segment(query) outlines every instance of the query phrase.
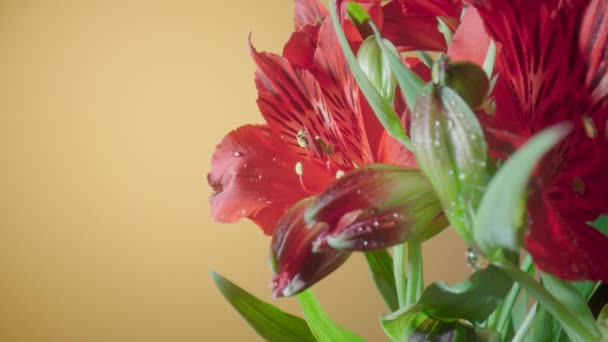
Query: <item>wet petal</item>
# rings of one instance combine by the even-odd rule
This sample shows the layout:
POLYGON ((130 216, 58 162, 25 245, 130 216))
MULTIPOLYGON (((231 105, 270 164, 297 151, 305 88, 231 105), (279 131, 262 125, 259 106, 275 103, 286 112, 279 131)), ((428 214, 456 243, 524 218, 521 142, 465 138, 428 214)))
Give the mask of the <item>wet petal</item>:
POLYGON ((324 224, 314 225, 311 229, 306 227, 303 214, 313 199, 309 198, 298 203, 285 214, 278 223, 276 231, 273 235, 271 249, 271 264, 274 274, 271 285, 274 297, 284 297, 296 294, 308 288, 332 272, 347 260, 351 254, 331 249, 320 253, 312 253, 312 241, 327 228, 324 224))
MULTIPOLYGON (((381 248, 399 243, 411 236, 418 238, 430 235, 427 230, 430 222, 441 214, 441 206, 431 187, 422 174, 415 170, 393 165, 374 164, 351 171, 339 179, 326 190, 318 196, 305 215, 309 224, 313 225, 321 222, 327 224, 329 228, 315 243, 316 250, 322 250, 327 244, 335 248, 351 250, 364 250, 381 248)), ((444 221, 443 226, 434 228, 441 229, 448 224, 444 221)))
POLYGON ((318 192, 333 180, 334 176, 327 173, 314 164, 301 157, 287 145, 267 126, 257 126, 251 125, 241 127, 227 135, 217 147, 212 157, 208 181, 214 191, 211 197, 211 214, 219 222, 234 222, 246 216, 258 224, 266 234, 271 234, 278 220, 292 205, 312 192, 318 192), (294 166, 299 162, 303 170, 302 179, 295 173, 294 166))
POLYGON ((268 52, 258 52, 250 45, 251 54, 257 66, 256 73, 256 84, 258 91, 258 105, 261 112, 268 123, 286 143, 296 148, 300 147, 302 155, 313 155, 321 162, 329 161, 334 170, 351 164, 345 153, 344 147, 335 121, 331 116, 320 85, 311 73, 307 70, 295 67, 285 58, 268 52))

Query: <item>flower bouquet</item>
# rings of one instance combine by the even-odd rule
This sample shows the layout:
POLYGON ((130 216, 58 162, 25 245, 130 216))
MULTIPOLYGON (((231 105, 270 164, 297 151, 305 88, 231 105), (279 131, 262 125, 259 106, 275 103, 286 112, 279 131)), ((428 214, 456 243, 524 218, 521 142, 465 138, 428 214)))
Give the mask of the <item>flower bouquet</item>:
POLYGON ((208 181, 212 188, 211 209, 214 219, 228 223, 247 217, 271 237, 272 294, 276 297, 297 296, 305 318, 296 317, 260 300, 216 273, 212 276, 224 296, 261 336, 269 341, 359 341, 363 338, 331 321, 309 289, 345 262, 352 253, 365 253, 372 278, 387 307, 379 325, 392 341, 608 341, 608 310, 601 282, 608 282, 608 218, 608 166, 608 0, 473 0, 463 3, 458 0, 331 1, 328 9, 316 0, 295 0, 295 28, 281 55, 257 51, 250 42, 250 53, 256 64, 257 105, 267 124, 241 126, 222 139, 213 155, 208 181), (454 229, 470 248, 465 254, 473 273, 461 284, 434 283, 424 288, 421 244, 445 229, 454 229))

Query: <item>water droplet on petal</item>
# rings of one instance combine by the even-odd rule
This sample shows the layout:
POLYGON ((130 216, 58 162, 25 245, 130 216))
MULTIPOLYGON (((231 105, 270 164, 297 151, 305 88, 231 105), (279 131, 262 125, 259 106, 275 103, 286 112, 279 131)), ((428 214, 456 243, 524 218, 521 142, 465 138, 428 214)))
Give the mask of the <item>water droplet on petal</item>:
POLYGON ((238 151, 235 151, 231 154, 235 157, 239 157, 242 156, 242 153, 238 151))

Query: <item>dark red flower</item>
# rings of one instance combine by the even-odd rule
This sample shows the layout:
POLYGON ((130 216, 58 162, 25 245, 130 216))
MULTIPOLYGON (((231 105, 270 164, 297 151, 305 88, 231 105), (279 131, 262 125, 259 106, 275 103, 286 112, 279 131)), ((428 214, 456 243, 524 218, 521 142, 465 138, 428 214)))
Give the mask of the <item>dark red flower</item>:
MULTIPOLYGON (((607 130, 608 98, 608 0, 577 1, 479 0, 472 2, 479 13, 471 12, 462 24, 460 33, 464 38, 468 33, 481 31, 479 23, 483 22, 490 36, 497 42, 498 50, 497 61, 498 81, 493 93, 496 104, 496 115, 482 115, 490 146, 497 155, 506 156, 537 132, 555 123, 566 120, 575 124, 575 130, 543 159, 531 184, 532 193, 529 199, 529 229, 524 243, 540 269, 567 280, 597 280, 608 281, 608 237, 586 224, 608 211, 608 134, 607 130)), ((457 57, 463 51, 475 51, 465 45, 473 42, 467 39, 455 40, 450 52, 457 57)), ((484 57, 472 54, 464 58, 480 62, 484 57)))

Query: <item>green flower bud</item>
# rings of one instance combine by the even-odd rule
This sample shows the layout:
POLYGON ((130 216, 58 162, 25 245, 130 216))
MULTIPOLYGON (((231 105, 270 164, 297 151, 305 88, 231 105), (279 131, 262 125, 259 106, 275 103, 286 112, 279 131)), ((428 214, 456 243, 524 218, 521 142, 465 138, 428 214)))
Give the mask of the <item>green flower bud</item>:
MULTIPOLYGON (((381 49, 377 44, 376 37, 372 35, 366 38, 359 49, 357 55, 357 59, 361 68, 377 91, 380 93, 383 98, 392 103, 394 99, 397 81, 390 67, 388 59, 383 53, 381 49)), ((399 55, 393 44, 387 40, 383 39, 385 45, 388 46, 394 55, 399 55)))
POLYGON ((475 115, 461 97, 448 87, 434 84, 426 84, 418 98, 411 123, 411 135, 415 153, 419 166, 431 183, 451 224, 467 242, 471 243, 472 216, 478 205, 488 180, 487 161, 487 147, 482 129, 475 115))
POLYGON ((440 57, 437 61, 433 68, 434 76, 436 83, 452 88, 471 108, 475 110, 479 108, 483 105, 488 94, 489 86, 489 81, 487 76, 483 69, 473 63, 465 62, 449 63, 446 57, 440 57))

